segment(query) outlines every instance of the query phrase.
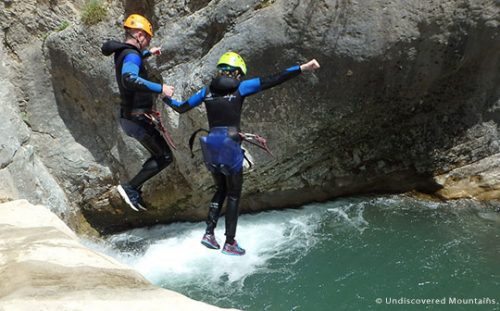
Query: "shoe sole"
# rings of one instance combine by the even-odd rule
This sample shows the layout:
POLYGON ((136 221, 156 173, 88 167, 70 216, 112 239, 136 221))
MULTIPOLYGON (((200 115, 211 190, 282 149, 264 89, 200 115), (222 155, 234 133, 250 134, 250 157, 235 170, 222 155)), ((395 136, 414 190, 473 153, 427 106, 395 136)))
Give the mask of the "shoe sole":
POLYGON ((217 246, 205 241, 201 241, 201 244, 210 249, 220 249, 220 246, 217 247, 217 246))
POLYGON ((240 253, 226 252, 228 251, 222 250, 221 252, 226 255, 233 256, 241 256, 245 255, 246 252, 240 253))
MULTIPOLYGON (((119 185, 118 187, 117 185, 117 190, 120 195, 127 205, 129 205, 130 208, 138 212, 139 212, 139 209, 138 209, 133 205, 125 191, 121 185, 119 185)), ((146 209, 139 204, 139 208, 146 210, 146 209)))

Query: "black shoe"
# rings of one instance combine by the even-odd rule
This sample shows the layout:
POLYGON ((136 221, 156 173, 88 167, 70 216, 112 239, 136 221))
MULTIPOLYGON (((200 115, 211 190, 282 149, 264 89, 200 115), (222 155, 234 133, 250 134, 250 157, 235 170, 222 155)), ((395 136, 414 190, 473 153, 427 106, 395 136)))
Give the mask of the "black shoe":
POLYGON ((145 211, 147 209, 142 205, 144 204, 141 196, 139 191, 132 187, 128 185, 124 184, 125 185, 118 185, 117 188, 118 193, 120 194, 123 199, 133 210, 138 211, 140 209, 145 211))

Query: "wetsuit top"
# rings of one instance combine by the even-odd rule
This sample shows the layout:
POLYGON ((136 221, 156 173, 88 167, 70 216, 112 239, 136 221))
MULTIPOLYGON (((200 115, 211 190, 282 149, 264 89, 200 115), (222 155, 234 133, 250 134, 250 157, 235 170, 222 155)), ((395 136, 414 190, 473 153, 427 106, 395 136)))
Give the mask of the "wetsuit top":
POLYGON ((183 113, 199 105, 204 102, 206 107, 208 120, 210 128, 217 127, 236 127, 239 131, 242 106, 245 97, 275 86, 280 84, 302 73, 299 65, 288 68, 283 72, 262 78, 258 77, 246 80, 240 81, 236 79, 224 76, 220 76, 213 79, 209 86, 202 89, 185 101, 181 102, 168 98, 164 98, 164 102, 178 112, 183 113))
POLYGON ((148 80, 148 74, 144 64, 144 59, 151 55, 150 51, 141 52, 136 46, 112 40, 104 43, 101 49, 102 53, 107 56, 114 54, 115 72, 121 98, 121 106, 123 111, 131 112, 134 109, 152 110, 154 102, 153 93, 162 93, 162 85, 148 80))

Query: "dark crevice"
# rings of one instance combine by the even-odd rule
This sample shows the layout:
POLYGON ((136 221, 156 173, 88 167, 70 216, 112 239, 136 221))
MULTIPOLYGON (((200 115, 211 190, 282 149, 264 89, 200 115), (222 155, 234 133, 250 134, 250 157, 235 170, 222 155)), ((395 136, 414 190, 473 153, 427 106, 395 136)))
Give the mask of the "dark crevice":
POLYGON ((193 13, 207 6, 211 1, 212 0, 193 0, 188 2, 187 6, 192 13, 193 11, 193 13))

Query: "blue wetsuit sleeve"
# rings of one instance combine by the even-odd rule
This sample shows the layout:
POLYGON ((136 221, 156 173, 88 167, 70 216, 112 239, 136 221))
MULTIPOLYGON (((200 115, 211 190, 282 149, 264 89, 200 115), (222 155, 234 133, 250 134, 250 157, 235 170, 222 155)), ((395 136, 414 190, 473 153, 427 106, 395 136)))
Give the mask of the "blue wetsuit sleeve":
POLYGON ((140 66, 142 61, 141 56, 135 53, 131 53, 126 55, 124 59, 121 73, 122 77, 122 81, 125 88, 136 91, 147 91, 157 93, 162 93, 162 85, 142 78, 139 75, 140 66))
POLYGON ((164 103, 169 106, 177 112, 179 113, 183 113, 188 111, 193 108, 201 104, 205 98, 206 94, 206 87, 205 87, 189 98, 188 100, 184 101, 178 101, 174 99, 170 98, 167 97, 163 98, 164 103))
POLYGON ((252 78, 254 79, 245 80, 241 82, 238 88, 240 93, 243 97, 251 95, 259 92, 262 90, 261 83, 261 79, 259 78, 252 78))
POLYGON ((296 65, 289 68, 282 72, 276 74, 261 78, 255 78, 247 80, 241 82, 239 88, 240 93, 243 97, 248 96, 273 87, 278 85, 294 77, 298 76, 301 72, 300 66, 296 65))

